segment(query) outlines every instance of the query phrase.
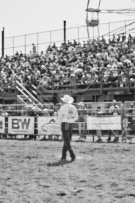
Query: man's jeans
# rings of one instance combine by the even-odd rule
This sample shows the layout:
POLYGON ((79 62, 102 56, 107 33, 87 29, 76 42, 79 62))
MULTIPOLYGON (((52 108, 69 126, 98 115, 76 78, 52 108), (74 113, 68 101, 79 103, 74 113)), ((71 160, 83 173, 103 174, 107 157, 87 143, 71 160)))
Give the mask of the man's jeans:
POLYGON ((73 156, 75 156, 70 143, 71 143, 73 129, 73 125, 74 124, 70 123, 63 122, 61 125, 62 134, 64 142, 63 148, 62 151, 62 159, 66 159, 66 155, 67 151, 69 151, 70 157, 73 158, 75 157, 73 156))

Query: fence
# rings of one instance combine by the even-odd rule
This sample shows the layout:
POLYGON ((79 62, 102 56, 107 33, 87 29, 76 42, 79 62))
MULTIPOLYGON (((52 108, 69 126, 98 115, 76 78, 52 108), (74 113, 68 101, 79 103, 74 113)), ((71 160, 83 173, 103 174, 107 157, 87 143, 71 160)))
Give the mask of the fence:
MULTIPOLYGON (((45 108, 41 111, 36 107, 38 109, 31 109, 30 106, 24 109, 24 105, 7 105, 1 106, 0 113, 1 111, 0 122, 0 130, 1 138, 9 136, 10 137, 19 137, 19 138, 23 136, 25 138, 29 136, 35 139, 38 136, 44 136, 46 135, 50 137, 54 136, 58 140, 61 134, 60 125, 57 120, 57 113, 59 109, 60 105, 55 106, 52 104, 42 104, 45 108)), ((123 132, 123 126, 122 128, 124 118, 127 118, 126 123, 127 127, 131 128, 131 131, 134 132, 135 128, 134 126, 135 120, 135 104, 131 109, 131 104, 134 102, 125 102, 124 105, 120 102, 116 102, 115 105, 119 106, 120 111, 120 115, 115 117, 109 115, 109 110, 112 105, 112 102, 96 102, 92 103, 84 103, 83 109, 79 107, 81 106, 77 103, 74 104, 78 111, 79 117, 78 121, 74 124, 74 132, 80 135, 80 133, 87 133, 84 135, 93 135, 93 141, 94 137, 93 131, 100 129, 104 131, 103 135, 107 135, 108 131, 116 129, 123 132), (94 116, 96 113, 99 106, 101 107, 101 111, 105 115, 99 118, 94 116), (132 124, 131 122, 130 116, 132 119, 132 124), (131 110, 134 111, 131 114, 131 110), (120 122, 119 124, 116 122, 120 122)), ((125 136, 132 138, 135 136, 130 132, 130 136, 125 136)))
MULTIPOLYGON (((44 104, 40 104, 34 105, 30 104, 24 105, 26 104, 8 104, 0 105, 0 115, 1 115, 7 112, 8 115, 12 115, 19 116, 23 115, 28 116, 44 116, 48 111, 49 116, 53 116, 54 113, 58 111, 61 105, 60 103, 59 103, 55 105, 52 103, 42 103, 44 104)), ((85 109, 83 109, 85 111, 85 115, 94 115, 96 112, 97 107, 99 107, 100 106, 103 113, 106 115, 108 114, 110 106, 112 105, 112 104, 111 100, 110 102, 86 102, 84 103, 85 109)), ((79 113, 82 109, 79 108, 79 107, 78 103, 74 103, 79 113)), ((122 108, 122 102, 117 101, 119 102, 115 103, 118 105, 121 110, 122 108)))
MULTIPOLYGON (((26 54, 30 53, 32 49, 33 42, 36 46, 37 52, 45 51, 48 45, 56 42, 57 46, 60 46, 62 42, 63 44, 63 34, 64 30, 62 29, 57 29, 59 30, 55 30, 40 32, 27 34, 9 37, 5 37, 5 54, 8 55, 14 55, 16 51, 21 51, 26 54)), ((90 27, 87 29, 86 25, 75 27, 67 28, 66 33, 66 39, 70 41, 76 40, 76 41, 80 42, 87 41, 88 39, 88 32, 89 30, 90 40, 95 39, 98 37, 104 36, 108 40, 114 33, 115 35, 124 33, 125 35, 134 33, 134 27, 135 19, 131 20, 119 21, 99 24, 99 26, 95 28, 94 27, 90 27)))

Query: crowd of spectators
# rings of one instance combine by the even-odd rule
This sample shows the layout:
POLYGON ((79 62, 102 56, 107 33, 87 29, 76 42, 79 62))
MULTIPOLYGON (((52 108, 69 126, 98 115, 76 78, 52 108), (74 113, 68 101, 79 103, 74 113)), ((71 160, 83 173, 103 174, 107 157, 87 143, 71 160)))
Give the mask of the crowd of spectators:
POLYGON ((45 52, 37 53, 36 51, 36 47, 33 43, 33 51, 26 55, 21 52, 16 52, 16 54, 12 56, 6 56, 0 58, 0 87, 1 91, 4 87, 11 87, 15 86, 17 80, 25 86, 26 88, 33 84, 40 90, 45 89, 55 89, 66 86, 66 88, 71 85, 79 85, 80 87, 84 85, 100 84, 101 82, 109 88, 109 83, 119 87, 124 87, 130 82, 135 81, 135 38, 129 34, 127 38, 124 34, 116 35, 118 36, 113 35, 109 41, 108 41, 103 37, 91 41, 83 42, 83 44, 79 43, 74 40, 73 42, 63 43, 59 48, 54 44, 49 46, 45 52))

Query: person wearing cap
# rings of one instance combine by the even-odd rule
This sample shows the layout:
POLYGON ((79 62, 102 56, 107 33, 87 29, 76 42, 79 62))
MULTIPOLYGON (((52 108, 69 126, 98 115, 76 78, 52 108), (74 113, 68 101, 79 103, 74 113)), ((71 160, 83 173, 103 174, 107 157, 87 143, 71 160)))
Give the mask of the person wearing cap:
POLYGON ((135 131, 135 103, 131 103, 128 111, 128 117, 129 127, 131 130, 131 135, 134 135, 135 131))
MULTIPOLYGON (((102 143, 103 142, 101 136, 102 138, 102 130, 96 130, 96 134, 98 138, 96 142, 98 143, 102 143)), ((98 117, 105 115, 104 114, 102 111, 100 106, 98 106, 96 110, 95 116, 99 116, 98 117)))
POLYGON ((83 102, 79 102, 78 105, 79 108, 78 109, 79 119, 77 120, 79 129, 79 134, 80 136, 78 140, 83 141, 84 141, 85 138, 86 140, 86 132, 87 134, 86 130, 87 126, 86 128, 86 108, 83 102))
POLYGON ((135 110, 135 104, 134 103, 130 103, 129 111, 128 112, 129 114, 133 114, 133 113, 135 110))
POLYGON ((121 133, 122 138, 122 142, 125 141, 126 142, 127 141, 128 127, 128 120, 126 116, 126 115, 127 114, 123 115, 122 122, 122 135, 121 133))
POLYGON ((120 111, 119 107, 116 103, 116 100, 114 100, 113 99, 112 104, 109 110, 109 114, 112 114, 114 111, 117 106, 118 111, 120 111))
POLYGON ((34 43, 33 42, 32 47, 33 54, 36 54, 36 47, 34 43))
MULTIPOLYGON (((113 116, 117 116, 120 115, 120 109, 118 105, 116 104, 116 100, 114 100, 113 99, 112 104, 109 110, 109 114, 113 116)), ((114 137, 113 143, 114 141, 114 143, 118 143, 119 139, 118 135, 118 131, 114 130, 110 130, 112 131, 109 131, 109 135, 107 141, 110 142, 111 142, 111 136, 113 133, 114 137)))
POLYGON ((72 104, 74 100, 73 97, 72 97, 68 95, 64 95, 63 99, 62 97, 61 99, 63 103, 63 104, 58 112, 58 120, 61 124, 62 136, 64 141, 64 145, 63 145, 61 161, 65 161, 66 159, 67 152, 68 150, 71 158, 71 161, 74 161, 75 159, 75 155, 71 146, 71 141, 73 129, 73 125, 78 118, 78 113, 76 107, 73 105, 72 104))

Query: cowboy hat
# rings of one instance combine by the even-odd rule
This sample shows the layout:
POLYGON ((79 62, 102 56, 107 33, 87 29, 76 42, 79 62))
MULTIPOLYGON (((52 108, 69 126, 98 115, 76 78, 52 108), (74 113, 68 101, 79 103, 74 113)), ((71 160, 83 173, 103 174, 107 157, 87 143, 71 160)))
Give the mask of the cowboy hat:
POLYGON ((73 97, 72 97, 68 95, 64 95, 64 97, 60 99, 65 103, 66 103, 70 104, 73 103, 74 100, 73 97))
POLYGON ((79 102, 78 105, 79 106, 84 106, 84 103, 83 102, 79 102))
POLYGON ((134 103, 131 103, 130 106, 134 106, 134 103))

